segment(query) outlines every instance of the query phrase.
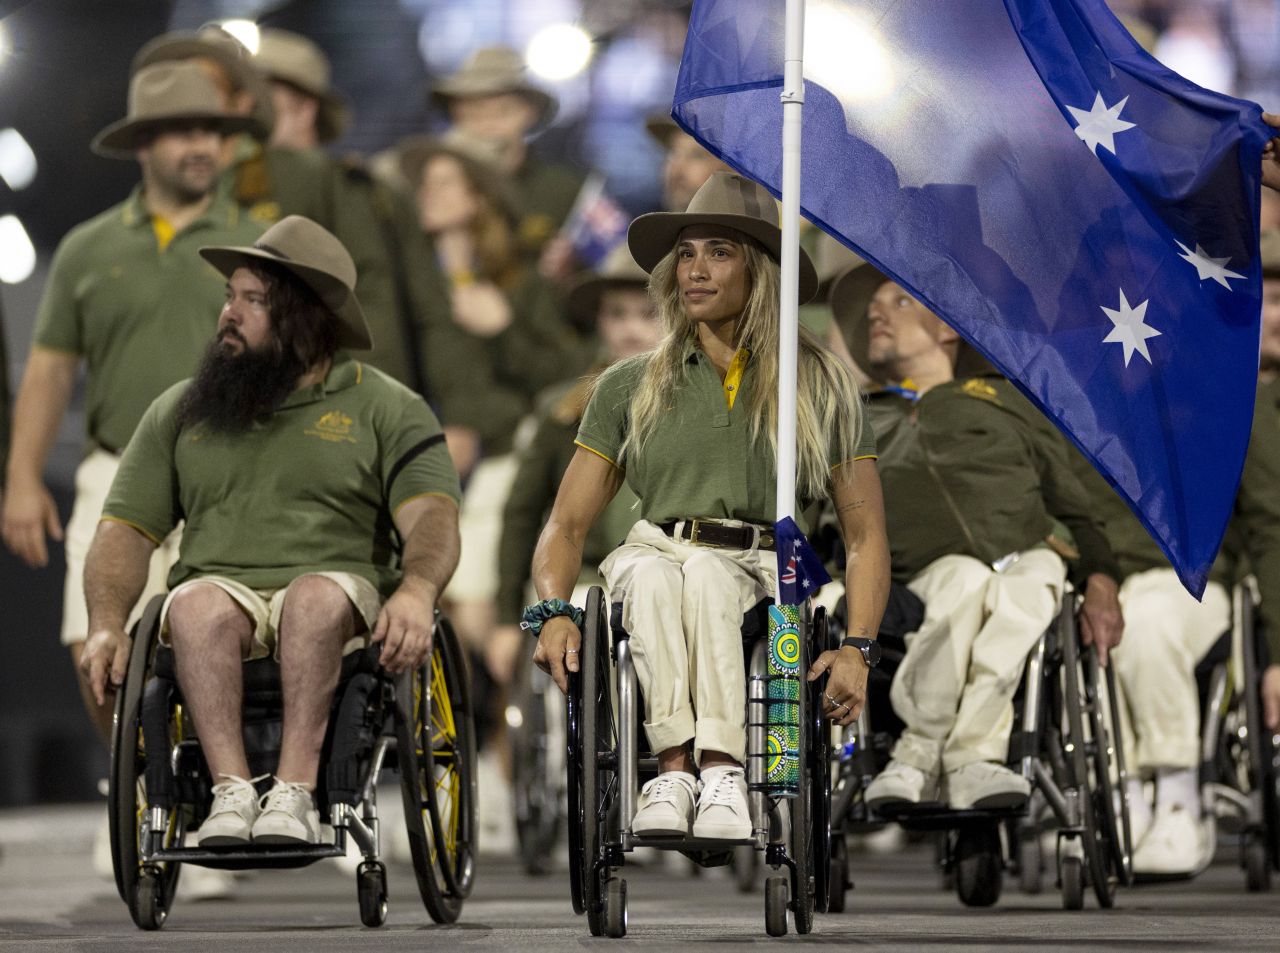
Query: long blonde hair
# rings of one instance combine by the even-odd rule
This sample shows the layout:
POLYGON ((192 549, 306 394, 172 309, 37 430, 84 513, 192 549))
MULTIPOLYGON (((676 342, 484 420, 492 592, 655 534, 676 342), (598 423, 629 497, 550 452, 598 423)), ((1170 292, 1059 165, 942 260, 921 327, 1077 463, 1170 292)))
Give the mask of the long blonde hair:
MULTIPOLYGON (((831 460, 844 462, 854 458, 863 426, 863 409, 858 384, 846 366, 802 326, 799 336, 799 363, 797 405, 797 493, 804 500, 818 500, 829 493, 831 460)), ((683 360, 686 350, 698 342, 696 325, 686 316, 676 276, 677 255, 674 248, 653 269, 648 286, 664 328, 664 337, 656 349, 632 359, 644 365, 630 408, 630 428, 620 454, 624 462, 629 453, 640 453, 670 407, 687 370, 683 360)), ((737 324, 738 346, 749 349, 755 370, 755 384, 748 398, 752 441, 765 440, 776 455, 780 270, 776 261, 751 237, 741 236, 750 287, 748 297, 737 324)))

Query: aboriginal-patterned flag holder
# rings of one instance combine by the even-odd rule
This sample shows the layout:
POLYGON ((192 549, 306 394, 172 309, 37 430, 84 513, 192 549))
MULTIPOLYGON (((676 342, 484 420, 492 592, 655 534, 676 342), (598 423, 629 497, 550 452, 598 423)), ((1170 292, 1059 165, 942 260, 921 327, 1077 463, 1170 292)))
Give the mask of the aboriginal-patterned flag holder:
POLYGON ((809 627, 807 600, 805 605, 773 605, 769 606, 768 650, 763 697, 748 697, 748 727, 765 727, 765 753, 753 753, 750 757, 763 757, 765 761, 761 790, 770 797, 795 797, 798 793, 800 733, 799 719, 803 672, 801 668, 801 639, 809 627))

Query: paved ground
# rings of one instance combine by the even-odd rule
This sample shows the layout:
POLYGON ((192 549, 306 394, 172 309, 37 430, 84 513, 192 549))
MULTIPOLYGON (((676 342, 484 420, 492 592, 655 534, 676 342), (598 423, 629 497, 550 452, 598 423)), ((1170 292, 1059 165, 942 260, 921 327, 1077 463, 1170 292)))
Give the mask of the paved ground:
POLYGON ((771 940, 763 932, 763 896, 738 894, 722 870, 691 878, 685 866, 628 870, 631 923, 627 941, 592 940, 583 919, 572 915, 563 874, 531 880, 502 858, 483 857, 478 885, 457 926, 432 926, 418 900, 410 867, 394 864, 390 872, 391 912, 387 927, 370 931, 359 926, 353 878, 329 862, 300 872, 257 872, 240 881, 235 901, 177 903, 165 930, 151 935, 135 930, 112 885, 92 874, 87 850, 99 814, 85 807, 0 813, 0 949, 30 951, 218 950, 315 953, 368 950, 564 951, 584 944, 602 949, 616 943, 658 951, 723 950, 726 944, 750 944, 759 950, 802 944, 897 951, 1008 950, 1280 950, 1280 894, 1246 895, 1240 871, 1225 857, 1193 884, 1146 887, 1122 893, 1115 911, 1062 912, 1056 893, 1022 897, 1009 884, 1000 905, 990 911, 967 910, 939 887, 928 850, 916 846, 888 856, 855 855, 858 885, 845 914, 820 917, 814 935, 771 940))

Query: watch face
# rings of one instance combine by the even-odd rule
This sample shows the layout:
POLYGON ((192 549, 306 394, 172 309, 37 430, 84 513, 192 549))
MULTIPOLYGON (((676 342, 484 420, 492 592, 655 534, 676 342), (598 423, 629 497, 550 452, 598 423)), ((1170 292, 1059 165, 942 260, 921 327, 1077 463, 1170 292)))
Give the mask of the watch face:
POLYGON ((865 657, 869 667, 875 667, 879 662, 881 658, 881 646, 877 640, 871 640, 865 652, 865 657))

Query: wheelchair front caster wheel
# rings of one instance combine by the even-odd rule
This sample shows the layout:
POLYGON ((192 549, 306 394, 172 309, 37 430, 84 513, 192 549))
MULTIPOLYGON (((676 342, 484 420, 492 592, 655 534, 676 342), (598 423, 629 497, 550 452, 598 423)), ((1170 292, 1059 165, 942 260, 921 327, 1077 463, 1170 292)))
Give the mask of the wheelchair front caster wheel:
POLYGON ((143 930, 158 930, 164 925, 167 915, 162 875, 157 871, 147 867, 139 873, 132 901, 130 911, 136 925, 143 930))
POLYGON ((957 833, 954 849, 954 866, 956 890, 960 900, 967 906, 984 907, 994 905, 1000 897, 1002 885, 1002 864, 1003 858, 999 830, 994 824, 983 824, 963 829, 957 833))
POLYGON ((1084 902, 1084 871, 1082 858, 1074 856, 1064 856, 1061 860, 1060 874, 1063 903, 1064 910, 1079 910, 1083 908, 1084 902))
POLYGON ((385 924, 388 908, 385 866, 379 862, 365 862, 360 865, 357 872, 357 890, 361 923, 367 927, 379 927, 385 924))
POLYGON ((1244 863, 1247 887, 1250 892, 1262 892, 1270 890, 1270 865, 1265 844, 1260 837, 1251 836, 1246 839, 1244 846, 1244 863))
POLYGON ((605 934, 611 938, 620 938, 625 936, 627 932, 628 918, 626 897, 627 893, 627 885, 625 880, 617 877, 612 877, 607 881, 605 893, 605 934))
POLYGON ((770 936, 778 937, 786 935, 788 929, 787 922, 787 911, 789 884, 786 876, 778 875, 767 878, 765 888, 766 933, 770 936))
POLYGON ((843 913, 846 908, 846 894, 850 886, 849 861, 843 834, 833 834, 828 885, 828 896, 827 913, 843 913))

